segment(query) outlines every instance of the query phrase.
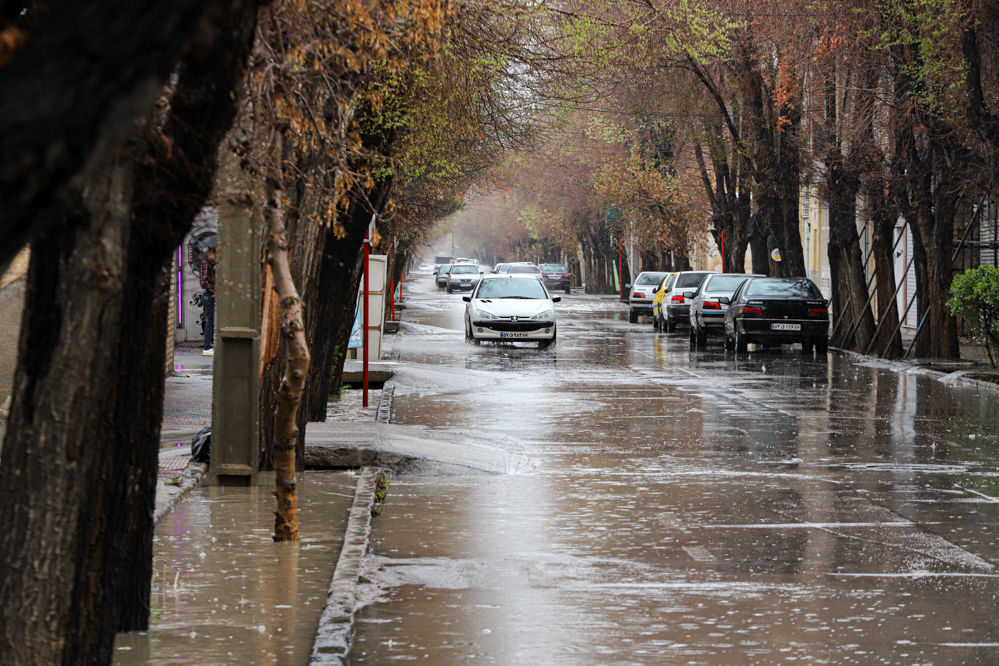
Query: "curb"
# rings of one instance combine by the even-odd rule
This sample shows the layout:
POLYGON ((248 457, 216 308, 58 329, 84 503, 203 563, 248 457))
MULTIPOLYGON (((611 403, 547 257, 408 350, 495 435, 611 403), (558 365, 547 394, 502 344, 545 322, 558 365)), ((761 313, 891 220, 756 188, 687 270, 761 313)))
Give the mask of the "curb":
POLYGON ((354 614, 359 606, 359 579, 362 562, 367 551, 371 529, 372 509, 375 503, 377 477, 383 470, 369 466, 362 468, 357 484, 340 555, 336 564, 314 642, 310 659, 310 665, 328 665, 341 666, 347 663, 353 631, 354 614))
POLYGON ((395 382, 391 380, 384 384, 378 405, 376 409, 375 420, 380 423, 389 423, 391 419, 392 404, 394 396, 394 391, 396 387, 395 382))
POLYGON ((184 480, 179 486, 165 485, 160 477, 157 482, 157 498, 154 516, 154 527, 179 503, 180 499, 200 484, 208 470, 208 464, 191 462, 181 473, 180 477, 184 480))
POLYGON ((876 362, 895 372, 903 374, 912 374, 930 377, 949 386, 960 385, 995 391, 999 391, 999 384, 963 376, 975 370, 959 370, 948 372, 927 367, 906 364, 895 360, 883 359, 836 347, 829 348, 857 362, 876 362))

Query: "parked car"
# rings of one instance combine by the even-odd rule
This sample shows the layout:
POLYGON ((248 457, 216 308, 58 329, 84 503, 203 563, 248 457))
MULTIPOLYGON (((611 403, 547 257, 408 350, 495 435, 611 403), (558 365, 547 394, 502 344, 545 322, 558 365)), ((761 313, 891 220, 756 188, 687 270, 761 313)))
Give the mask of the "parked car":
POLYGON ((732 296, 725 318, 726 348, 746 352, 748 343, 761 343, 765 345, 776 345, 788 343, 800 343, 803 352, 809 353, 814 348, 819 355, 827 353, 829 326, 828 304, 815 284, 807 278, 777 278, 757 277, 747 279, 732 296))
POLYGON ((567 294, 571 293, 572 275, 568 270, 564 264, 544 263, 539 266, 545 286, 550 290, 563 290, 567 294))
POLYGON ((447 266, 455 262, 455 258, 451 256, 435 256, 434 261, 433 272, 435 277, 439 275, 439 269, 443 266, 447 266))
POLYGON ((466 302, 465 313, 465 341, 476 344, 484 340, 501 342, 528 341, 537 341, 539 349, 546 349, 556 342, 556 321, 554 303, 560 302, 560 297, 550 295, 538 275, 484 275, 473 293, 462 298, 466 302))
POLYGON ((725 312, 733 294, 744 281, 751 277, 764 277, 758 274, 728 273, 718 273, 707 276, 690 301, 689 307, 690 333, 690 342, 702 345, 706 343, 708 333, 724 336, 725 312))
POLYGON ((672 271, 665 276, 656 289, 653 296, 653 300, 651 308, 652 312, 653 326, 654 330, 663 330, 664 315, 662 309, 663 298, 675 279, 676 273, 672 271))
POLYGON ((537 276, 540 279, 542 275, 540 269, 535 264, 528 262, 517 262, 510 265, 506 272, 509 274, 524 274, 537 276))
POLYGON ((662 308, 664 312, 662 328, 667 332, 675 332, 677 325, 689 325, 689 300, 697 290, 707 276, 716 273, 713 271, 685 271, 677 273, 676 277, 668 291, 664 294, 662 308))
POLYGON ((456 290, 472 290, 478 283, 481 275, 476 266, 471 263, 454 263, 448 273, 446 285, 447 293, 451 293, 456 290))
POLYGON ((636 323, 640 315, 650 315, 655 290, 667 275, 667 272, 660 272, 642 271, 636 278, 634 284, 625 286, 630 288, 628 301, 629 307, 629 323, 636 323))

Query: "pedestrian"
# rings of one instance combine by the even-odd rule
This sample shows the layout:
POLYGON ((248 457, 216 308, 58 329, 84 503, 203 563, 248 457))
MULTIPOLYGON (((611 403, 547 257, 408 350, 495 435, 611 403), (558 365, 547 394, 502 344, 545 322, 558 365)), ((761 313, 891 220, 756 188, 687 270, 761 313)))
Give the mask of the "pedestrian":
POLYGON ((214 356, 214 350, 215 289, 216 285, 216 247, 209 247, 206 253, 205 259, 199 265, 199 274, 200 284, 203 290, 202 295, 202 303, 205 313, 204 342, 202 356, 214 356))

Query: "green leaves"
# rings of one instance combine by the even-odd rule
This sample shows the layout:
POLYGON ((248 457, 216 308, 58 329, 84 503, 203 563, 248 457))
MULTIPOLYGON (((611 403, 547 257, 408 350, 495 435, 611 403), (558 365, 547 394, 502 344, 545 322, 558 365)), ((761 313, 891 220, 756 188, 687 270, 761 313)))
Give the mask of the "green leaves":
POLYGON ((955 276, 951 286, 951 297, 946 303, 953 315, 964 318, 969 332, 975 337, 983 341, 990 361, 993 367, 997 366, 999 347, 999 267, 991 266, 981 266, 955 276))

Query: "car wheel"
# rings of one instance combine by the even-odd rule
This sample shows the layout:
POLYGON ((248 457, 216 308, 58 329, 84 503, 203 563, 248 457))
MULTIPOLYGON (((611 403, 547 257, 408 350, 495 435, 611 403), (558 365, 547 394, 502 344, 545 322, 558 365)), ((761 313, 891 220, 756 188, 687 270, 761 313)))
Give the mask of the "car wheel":
POLYGON ((676 322, 671 318, 669 316, 667 310, 667 314, 665 318, 665 328, 666 332, 671 333, 675 332, 676 328, 676 322))
POLYGON ((748 341, 745 335, 736 330, 735 337, 735 348, 737 352, 744 353, 748 351, 748 341))
POLYGON ((806 339, 801 341, 801 350, 804 355, 809 355, 813 352, 814 341, 811 339, 806 339))
POLYGON ((702 327, 698 327, 695 332, 695 340, 697 344, 702 346, 706 346, 707 340, 707 334, 706 330, 702 327))
POLYGON ((567 286, 566 288, 565 286, 564 293, 566 294, 570 294, 571 292, 571 287, 567 286))
POLYGON ((824 336, 815 340, 815 348, 818 355, 823 356, 827 355, 828 349, 828 337, 824 336))
POLYGON ((474 340, 473 336, 470 323, 467 319, 465 325, 465 342, 470 343, 474 340))
POLYGON ((688 339, 691 344, 695 344, 696 342, 696 334, 695 329, 693 325, 691 325, 689 331, 688 339))
POLYGON ((633 309, 629 309, 629 323, 637 323, 639 315, 637 311, 633 309))
POLYGON ((726 334, 724 341, 724 348, 728 351, 733 351, 735 348, 735 343, 734 339, 730 337, 726 334))

